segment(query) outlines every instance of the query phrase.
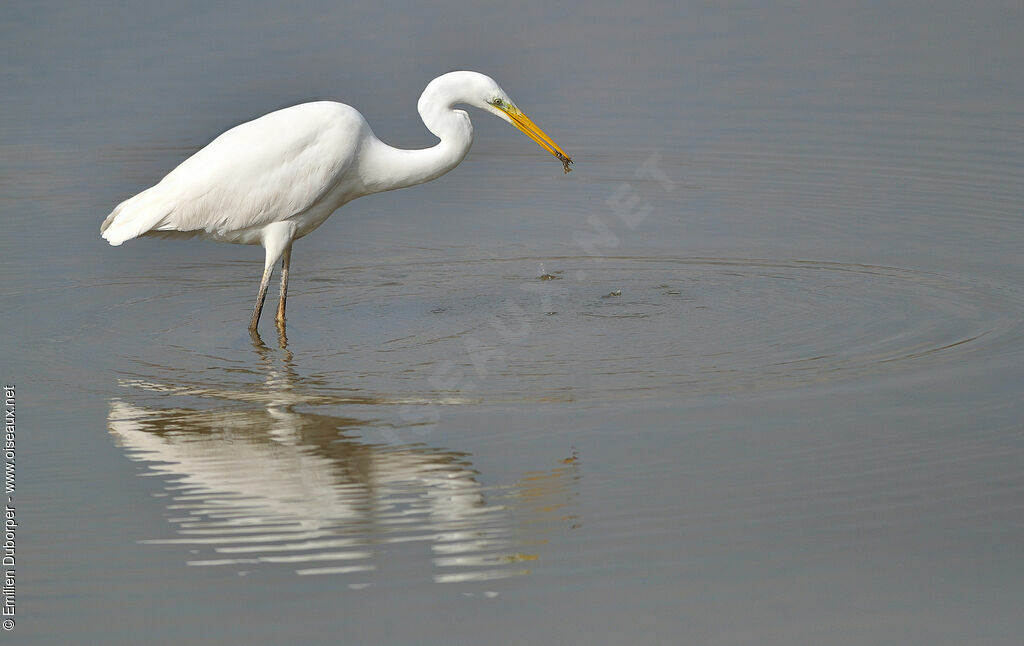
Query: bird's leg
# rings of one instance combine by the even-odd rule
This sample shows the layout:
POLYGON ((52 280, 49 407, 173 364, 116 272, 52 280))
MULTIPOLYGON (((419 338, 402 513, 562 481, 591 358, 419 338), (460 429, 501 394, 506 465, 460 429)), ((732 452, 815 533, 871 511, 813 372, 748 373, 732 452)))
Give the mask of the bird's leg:
POLYGON ((252 316, 250 321, 249 328, 251 332, 257 330, 259 320, 269 285, 270 280, 273 270, 273 265, 269 264, 264 270, 258 295, 252 316))
POLYGON ((291 242, 285 248, 282 257, 282 266, 279 302, 277 311, 276 320, 279 327, 283 327, 285 320, 285 312, 290 263, 291 242))
POLYGON ((251 340, 253 344, 258 350, 265 349, 267 347, 259 333, 257 329, 251 328, 249 330, 251 340))
POLYGON ((291 243, 295 236, 296 226, 294 222, 285 220, 265 225, 261 231, 261 243, 266 252, 264 270, 259 293, 250 323, 249 330, 256 330, 268 288, 274 265, 283 255, 282 297, 278 312, 277 321, 279 326, 283 325, 284 313, 284 291, 286 287, 288 263, 287 259, 290 254, 291 243))

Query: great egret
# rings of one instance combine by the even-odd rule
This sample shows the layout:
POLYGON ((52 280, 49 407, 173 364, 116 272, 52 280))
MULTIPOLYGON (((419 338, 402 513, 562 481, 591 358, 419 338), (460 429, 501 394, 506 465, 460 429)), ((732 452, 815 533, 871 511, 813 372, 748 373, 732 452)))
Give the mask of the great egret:
POLYGON ((455 71, 430 81, 416 105, 426 127, 441 141, 432 147, 418 150, 395 149, 376 138, 364 117, 353 107, 335 102, 313 102, 286 108, 229 129, 179 165, 154 186, 120 203, 101 225, 101 236, 114 246, 140 236, 171 237, 200 237, 224 242, 262 245, 265 249, 265 266, 249 329, 256 330, 275 263, 281 259, 280 299, 275 321, 283 328, 292 241, 311 233, 342 205, 358 197, 428 182, 450 171, 464 159, 473 141, 473 128, 467 112, 454 107, 461 103, 483 109, 511 123, 561 161, 567 174, 573 160, 523 113, 491 77, 472 71, 455 71))

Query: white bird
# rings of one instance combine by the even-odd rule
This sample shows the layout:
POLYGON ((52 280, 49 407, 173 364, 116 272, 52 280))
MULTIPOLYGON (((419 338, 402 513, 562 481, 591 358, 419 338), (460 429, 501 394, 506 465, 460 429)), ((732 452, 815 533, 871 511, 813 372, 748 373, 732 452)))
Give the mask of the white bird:
POLYGON ((200 237, 217 241, 264 246, 266 254, 264 270, 249 329, 256 330, 275 263, 281 261, 280 297, 276 320, 283 330, 292 241, 311 233, 342 205, 358 197, 428 182, 450 171, 464 159, 473 141, 473 128, 468 114, 454 106, 463 104, 483 109, 514 125, 561 161, 567 174, 572 159, 518 108, 492 78, 476 72, 459 71, 441 75, 427 85, 416 106, 426 127, 441 141, 432 147, 413 151, 390 147, 375 136, 365 118, 353 107, 335 102, 312 102, 286 108, 229 129, 175 168, 156 185, 120 203, 101 224, 101 236, 114 246, 137 237, 200 237))

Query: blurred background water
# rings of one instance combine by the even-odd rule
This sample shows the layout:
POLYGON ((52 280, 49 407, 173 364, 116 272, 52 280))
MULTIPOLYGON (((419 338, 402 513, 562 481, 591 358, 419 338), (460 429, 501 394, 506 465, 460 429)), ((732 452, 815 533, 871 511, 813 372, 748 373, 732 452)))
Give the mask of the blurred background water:
POLYGON ((627 3, 291 3, 34 3, 0 8, 0 238, 3 380, 17 387, 18 643, 392 643, 1011 644, 1021 635, 1024 419, 1024 54, 1019 43, 1024 11, 1017 3, 671 3, 627 3), (361 109, 381 139, 406 148, 433 144, 414 107, 427 81, 454 68, 489 73, 577 161, 573 174, 497 119, 473 113, 477 142, 463 166, 431 184, 354 201, 295 247, 287 340, 270 331, 255 345, 244 329, 262 265, 260 248, 141 239, 114 250, 98 238, 99 223, 119 201, 147 187, 222 130, 276 108, 315 99, 340 100, 361 109))

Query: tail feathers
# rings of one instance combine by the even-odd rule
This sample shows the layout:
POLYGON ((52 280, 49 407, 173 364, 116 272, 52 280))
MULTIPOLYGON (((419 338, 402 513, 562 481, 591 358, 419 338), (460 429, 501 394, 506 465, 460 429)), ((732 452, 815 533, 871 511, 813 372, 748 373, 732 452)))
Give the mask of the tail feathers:
POLYGON ((124 241, 138 237, 151 230, 173 211, 173 205, 163 198, 154 187, 120 203, 106 218, 100 228, 101 236, 113 246, 120 246, 124 241))

